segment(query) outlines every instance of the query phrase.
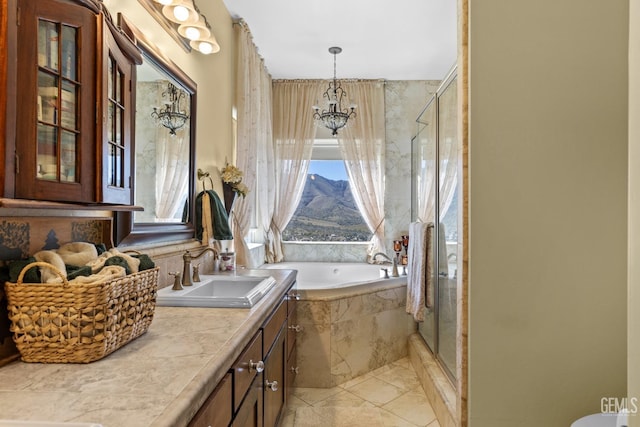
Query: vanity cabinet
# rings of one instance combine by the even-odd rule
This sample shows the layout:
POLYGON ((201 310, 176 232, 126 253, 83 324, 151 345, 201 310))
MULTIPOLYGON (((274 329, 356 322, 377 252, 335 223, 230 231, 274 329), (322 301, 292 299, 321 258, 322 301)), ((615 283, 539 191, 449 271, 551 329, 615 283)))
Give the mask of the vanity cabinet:
POLYGON ((288 317, 293 314, 295 319, 295 304, 297 300, 297 294, 292 286, 287 292, 259 329, 254 334, 223 379, 218 385, 189 424, 189 427, 228 425, 235 427, 275 427, 282 417, 294 377, 287 372, 290 363, 295 364, 295 335, 300 328, 289 328, 295 325, 295 320, 288 317))
POLYGON ((133 112, 131 101, 133 68, 141 59, 139 51, 113 24, 102 3, 94 0, 14 0, 16 22, 11 22, 6 43, 10 62, 15 59, 15 73, 7 80, 7 86, 15 81, 16 89, 14 96, 7 96, 7 111, 15 106, 15 114, 7 124, 7 129, 13 125, 15 138, 5 141, 7 152, 14 148, 15 156, 6 173, 15 172, 13 195, 6 185, 4 196, 26 199, 85 203, 132 204, 131 171, 132 156, 131 119, 133 112))

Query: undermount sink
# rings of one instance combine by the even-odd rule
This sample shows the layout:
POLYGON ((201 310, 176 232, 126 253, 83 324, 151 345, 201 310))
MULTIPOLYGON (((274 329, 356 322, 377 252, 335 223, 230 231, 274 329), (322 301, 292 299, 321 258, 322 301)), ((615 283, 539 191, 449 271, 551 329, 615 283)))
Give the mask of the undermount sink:
POLYGON ((229 308, 251 308, 276 284, 276 280, 272 277, 253 276, 201 275, 201 281, 177 291, 168 286, 159 290, 157 296, 157 306, 202 307, 229 308))

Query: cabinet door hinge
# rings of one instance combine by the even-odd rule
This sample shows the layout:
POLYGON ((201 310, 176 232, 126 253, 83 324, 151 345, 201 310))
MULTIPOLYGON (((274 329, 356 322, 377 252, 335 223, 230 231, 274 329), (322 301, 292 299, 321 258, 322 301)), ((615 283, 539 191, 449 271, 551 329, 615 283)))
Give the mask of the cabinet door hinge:
POLYGON ((20 21, 21 9, 19 6, 16 11, 16 25, 19 26, 20 26, 20 21))
POLYGON ((16 152, 15 155, 15 174, 19 174, 19 156, 16 152))

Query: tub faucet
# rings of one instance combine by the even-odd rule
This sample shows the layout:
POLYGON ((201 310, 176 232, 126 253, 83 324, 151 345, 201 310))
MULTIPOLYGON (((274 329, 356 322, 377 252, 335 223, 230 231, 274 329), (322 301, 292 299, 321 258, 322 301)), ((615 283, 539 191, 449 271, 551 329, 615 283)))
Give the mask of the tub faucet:
POLYGON ((185 286, 192 286, 193 284, 190 273, 191 273, 191 264, 192 260, 198 259, 206 253, 208 252, 212 252, 215 260, 218 256, 218 253, 216 249, 209 247, 207 247, 198 254, 192 256, 188 249, 183 255, 183 262, 182 285, 185 286))
POLYGON ((392 263, 392 259, 387 255, 385 253, 379 252, 373 255, 372 259, 375 263, 376 259, 376 257, 381 256, 386 259, 389 263, 392 263))

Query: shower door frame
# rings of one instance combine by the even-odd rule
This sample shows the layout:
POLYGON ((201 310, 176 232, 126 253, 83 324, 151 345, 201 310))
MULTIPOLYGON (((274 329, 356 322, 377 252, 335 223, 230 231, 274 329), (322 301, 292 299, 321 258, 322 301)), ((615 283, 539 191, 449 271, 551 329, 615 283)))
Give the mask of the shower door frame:
MULTIPOLYGON (((445 235, 440 237, 440 227, 435 225, 434 220, 433 235, 433 270, 437 281, 433 289, 433 340, 431 344, 418 328, 419 334, 434 357, 453 385, 457 384, 456 371, 456 366, 449 367, 440 356, 440 317, 441 313, 440 304, 440 255, 439 246, 441 237, 446 239, 445 235)), ((434 160, 435 188, 434 219, 438 218, 437 224, 440 224, 440 113, 439 98, 457 78, 457 66, 454 65, 433 95, 429 100, 416 119, 417 125, 430 125, 420 121, 427 109, 435 103, 435 152, 434 160)), ((413 200, 416 194, 415 181, 415 169, 412 174, 412 219, 416 220, 417 216, 416 212, 417 202, 413 200)), ((421 143, 418 138, 420 129, 412 141, 412 145, 421 143)), ((456 314, 456 330, 459 326, 459 321, 456 314)), ((412 166, 415 167, 416 159, 412 159, 412 166)), ((412 146, 412 155, 416 152, 415 147, 412 146)), ((459 149, 460 140, 458 134, 457 143, 459 149)), ((427 298, 425 296, 425 309, 429 309, 426 305, 427 298)), ((456 360, 458 359, 457 354, 458 349, 456 347, 456 360)), ((461 171, 457 170, 457 174, 461 175, 461 171)), ((457 238, 460 239, 460 233, 457 238)))

